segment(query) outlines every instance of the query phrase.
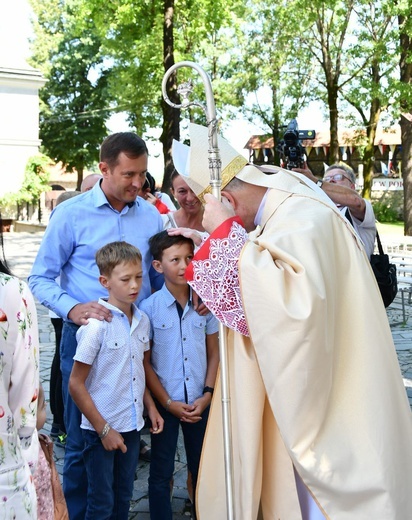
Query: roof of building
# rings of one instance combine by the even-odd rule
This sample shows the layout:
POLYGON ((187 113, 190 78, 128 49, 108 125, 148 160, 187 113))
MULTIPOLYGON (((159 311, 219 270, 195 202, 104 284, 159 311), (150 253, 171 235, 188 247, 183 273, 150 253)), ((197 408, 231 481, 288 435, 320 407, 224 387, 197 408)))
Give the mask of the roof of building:
MULTIPOLYGON (((383 145, 397 145, 401 144, 401 132, 399 124, 388 129, 380 127, 378 127, 374 143, 376 146, 383 145)), ((365 144, 366 133, 365 130, 355 130, 343 129, 338 131, 339 146, 356 146, 360 144, 365 144)), ((250 149, 274 148, 274 138, 269 134, 263 135, 252 135, 243 148, 250 149)), ((314 140, 303 140, 301 144, 305 147, 326 147, 330 146, 330 134, 329 130, 322 130, 317 132, 314 140)))

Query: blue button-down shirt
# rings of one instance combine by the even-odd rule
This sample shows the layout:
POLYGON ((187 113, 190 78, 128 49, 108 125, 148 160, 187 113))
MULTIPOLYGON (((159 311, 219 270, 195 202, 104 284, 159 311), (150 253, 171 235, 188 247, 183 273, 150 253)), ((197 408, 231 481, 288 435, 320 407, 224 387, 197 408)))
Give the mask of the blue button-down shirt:
POLYGON ((151 326, 150 336, 152 340, 151 353, 151 363, 160 381, 172 400, 186 402, 185 387, 187 394, 187 402, 192 403, 203 394, 207 369, 206 335, 218 332, 218 321, 210 312, 205 316, 201 316, 194 310, 190 300, 187 304, 180 320, 176 304, 176 300, 164 284, 162 289, 140 303, 139 308, 148 315, 151 326))
POLYGON ((40 302, 66 320, 68 312, 77 304, 96 301, 101 297, 107 297, 107 292, 98 281, 99 274, 95 259, 95 253, 99 248, 112 241, 126 241, 139 248, 143 257, 143 282, 138 301, 150 295, 150 284, 156 289, 161 287, 163 280, 151 267, 152 258, 149 251, 148 238, 162 230, 162 221, 159 213, 154 206, 139 198, 119 212, 109 204, 98 182, 92 190, 72 198, 57 206, 52 214, 29 277, 30 289, 40 302), (60 286, 55 280, 60 274, 60 286))
MULTIPOLYGON (((103 300, 99 300, 100 304, 104 305, 112 311, 113 319, 109 322, 90 319, 88 325, 80 327, 76 334, 78 345, 74 359, 92 367, 86 381, 86 387, 97 409, 104 419, 115 429, 120 432, 127 432, 135 429, 139 430, 144 426, 143 413, 143 396, 145 388, 145 377, 143 365, 144 351, 149 350, 149 334, 150 326, 148 317, 133 305, 133 318, 131 326, 127 317, 122 311, 103 300)), ((82 416, 81 428, 95 430, 86 417, 82 416)))

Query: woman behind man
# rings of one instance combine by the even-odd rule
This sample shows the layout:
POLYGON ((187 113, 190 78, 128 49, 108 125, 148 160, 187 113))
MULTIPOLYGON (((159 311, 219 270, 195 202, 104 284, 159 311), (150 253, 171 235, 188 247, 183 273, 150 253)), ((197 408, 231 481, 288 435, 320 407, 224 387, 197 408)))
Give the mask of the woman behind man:
POLYGON ((185 181, 183 177, 175 170, 171 177, 171 192, 179 205, 179 209, 162 216, 164 225, 164 229, 180 228, 180 233, 192 239, 197 247, 202 243, 202 240, 208 236, 202 225, 203 213, 203 207, 199 199, 185 181), (182 233, 182 228, 195 231, 197 233, 182 233))
MULTIPOLYGON (((15 518, 22 520, 37 518, 37 504, 35 490, 31 474, 37 463, 39 445, 36 429, 36 419, 39 379, 39 348, 36 310, 33 298, 26 283, 11 275, 3 254, 3 260, 0 258, 0 497, 0 518, 15 518)), ((0 220, 0 246, 3 253, 3 239, 0 220)))

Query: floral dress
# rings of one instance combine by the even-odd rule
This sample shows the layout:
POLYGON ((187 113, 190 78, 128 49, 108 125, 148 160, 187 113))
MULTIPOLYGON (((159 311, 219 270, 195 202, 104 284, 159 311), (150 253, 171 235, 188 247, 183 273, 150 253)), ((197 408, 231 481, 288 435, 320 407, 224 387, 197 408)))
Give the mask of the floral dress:
POLYGON ((36 428, 37 401, 39 381, 39 348, 36 310, 33 298, 26 283, 12 276, 0 272, 0 520, 24 520, 37 518, 37 504, 31 469, 34 471, 38 456, 38 438, 36 428))

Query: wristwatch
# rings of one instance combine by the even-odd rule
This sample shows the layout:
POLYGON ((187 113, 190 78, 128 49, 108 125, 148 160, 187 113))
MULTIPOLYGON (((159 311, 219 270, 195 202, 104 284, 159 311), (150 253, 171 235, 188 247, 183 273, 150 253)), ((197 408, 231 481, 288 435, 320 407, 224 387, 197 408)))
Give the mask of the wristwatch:
POLYGON ((321 179, 320 179, 318 180, 317 181, 316 185, 320 187, 321 189, 324 181, 321 179))
POLYGON ((206 392, 210 392, 213 397, 214 389, 214 388, 206 386, 205 386, 203 390, 203 394, 208 393, 206 392))

